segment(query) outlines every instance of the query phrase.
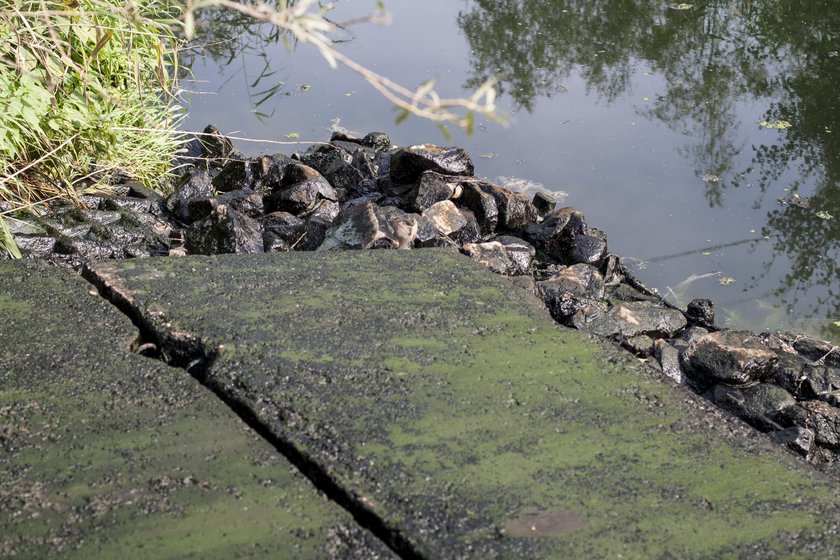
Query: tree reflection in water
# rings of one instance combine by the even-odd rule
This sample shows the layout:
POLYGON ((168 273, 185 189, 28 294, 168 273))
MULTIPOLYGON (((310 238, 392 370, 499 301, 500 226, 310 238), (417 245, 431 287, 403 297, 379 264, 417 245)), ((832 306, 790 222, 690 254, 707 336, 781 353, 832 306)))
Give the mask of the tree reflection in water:
POLYGON ((762 233, 772 243, 773 253, 763 272, 786 260, 787 272, 772 294, 791 307, 806 298, 812 315, 832 318, 821 326, 823 336, 838 338, 838 329, 830 324, 840 319, 840 121, 840 39, 840 0, 797 0, 786 2, 755 2, 748 0, 696 0, 690 6, 643 0, 469 0, 459 15, 459 24, 471 45, 473 73, 466 85, 471 88, 493 74, 500 75, 502 88, 521 109, 531 111, 540 96, 552 97, 563 92, 562 82, 575 72, 607 103, 628 92, 634 72, 641 66, 663 77, 666 91, 640 113, 686 135, 682 155, 692 161, 696 172, 705 182, 708 205, 723 205, 726 191, 749 182, 759 187, 757 206, 771 186, 787 181, 791 191, 810 197, 810 207, 779 206, 770 211, 762 233), (758 102, 769 108, 764 116, 765 124, 790 127, 750 136, 761 141, 747 146, 737 138, 739 125, 758 127, 757 123, 739 123, 738 104, 758 102), (745 150, 752 150, 752 166, 739 170, 736 156, 745 150))

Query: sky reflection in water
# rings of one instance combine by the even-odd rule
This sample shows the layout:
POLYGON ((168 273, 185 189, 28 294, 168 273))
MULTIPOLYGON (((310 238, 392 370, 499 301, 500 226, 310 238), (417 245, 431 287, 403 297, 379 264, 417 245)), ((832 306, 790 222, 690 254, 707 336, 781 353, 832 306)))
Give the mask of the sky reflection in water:
MULTIPOLYGON (((840 1, 758 3, 745 0, 695 1, 688 10, 650 1, 535 0, 389 0, 393 23, 388 27, 355 26, 343 37, 342 49, 358 61, 406 86, 435 77, 439 94, 459 96, 495 73, 502 77, 501 105, 513 116, 508 129, 487 122, 469 138, 455 130, 452 143, 468 148, 473 156, 477 175, 498 181, 500 177, 525 179, 568 194, 561 202, 583 210, 590 224, 607 232, 611 250, 622 256, 644 282, 681 305, 698 296, 716 300, 719 322, 734 328, 798 328, 840 341, 840 269, 840 95, 840 1)), ((246 49, 241 40, 216 45, 214 56, 196 57, 192 67, 198 82, 191 87, 207 93, 193 95, 187 128, 200 129, 210 122, 236 136, 280 140, 293 133, 308 141, 325 141, 336 124, 356 132, 387 131, 396 144, 448 143, 434 125, 414 118, 395 126, 393 107, 349 70, 331 71, 315 52, 302 45, 292 55, 272 37, 263 42, 251 29, 246 49)), ((336 21, 368 12, 373 1, 349 0, 337 2, 336 21)), ((214 40, 224 40, 241 33, 235 22, 212 16, 214 40)), ((304 146, 236 142, 247 153, 304 150, 304 146)))

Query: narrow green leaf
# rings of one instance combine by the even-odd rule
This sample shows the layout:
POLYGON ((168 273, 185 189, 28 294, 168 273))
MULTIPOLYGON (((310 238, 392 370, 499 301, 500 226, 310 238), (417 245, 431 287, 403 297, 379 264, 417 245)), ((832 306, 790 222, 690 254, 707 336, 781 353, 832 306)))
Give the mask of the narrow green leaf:
POLYGON ((399 124, 405 121, 410 115, 410 111, 406 110, 408 109, 403 109, 400 114, 396 117, 395 122, 395 124, 399 124))
POLYGON ((4 220, 0 216, 0 248, 13 258, 18 259, 22 258, 20 251, 15 242, 4 220))
POLYGON ((452 142, 452 135, 451 133, 446 126, 442 123, 437 123, 437 126, 448 142, 452 142))
POLYGON ((99 40, 90 54, 90 58, 94 60, 100 51, 111 38, 113 34, 109 29, 99 40))

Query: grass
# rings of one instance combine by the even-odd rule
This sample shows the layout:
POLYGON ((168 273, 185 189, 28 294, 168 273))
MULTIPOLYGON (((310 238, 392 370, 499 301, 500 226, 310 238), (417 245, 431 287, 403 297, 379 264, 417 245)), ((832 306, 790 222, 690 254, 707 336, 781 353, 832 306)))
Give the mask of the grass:
POLYGON ((180 146, 179 136, 174 133, 182 117, 177 95, 178 2, 139 0, 126 3, 107 0, 12 1, 0 0, 0 115, 0 250, 19 257, 6 222, 24 210, 31 210, 49 200, 58 198, 77 202, 79 196, 88 192, 107 190, 117 173, 127 175, 155 187, 161 186, 160 178, 169 174, 172 156, 180 146))

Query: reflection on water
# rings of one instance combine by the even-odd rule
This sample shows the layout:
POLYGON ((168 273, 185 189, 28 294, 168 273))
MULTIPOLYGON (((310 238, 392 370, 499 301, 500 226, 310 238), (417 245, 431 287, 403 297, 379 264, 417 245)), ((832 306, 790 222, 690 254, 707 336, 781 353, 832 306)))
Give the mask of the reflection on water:
MULTIPOLYGON (((793 310, 803 300, 800 314, 840 319, 840 275, 837 262, 840 255, 840 122, 840 98, 837 89, 840 79, 840 2, 807 0, 798 2, 698 1, 688 6, 643 0, 604 1, 476 0, 457 17, 470 43, 473 74, 466 82, 472 86, 492 74, 501 74, 503 87, 519 106, 533 111, 537 97, 550 97, 563 90, 562 84, 573 73, 579 74, 593 93, 611 104, 624 95, 633 84, 632 71, 641 62, 664 79, 664 89, 638 113, 686 135, 680 154, 692 163, 695 174, 704 181, 706 198, 710 206, 723 206, 727 191, 751 181, 758 186, 755 205, 762 206, 767 192, 783 180, 789 192, 807 191, 809 198, 808 209, 793 204, 769 210, 762 235, 772 243, 772 253, 757 275, 770 274, 778 260, 785 256, 787 270, 771 293, 793 310), (742 104, 762 100, 768 106, 758 126, 779 131, 778 135, 753 134, 747 142, 739 138, 742 104), (749 154, 750 162, 744 167, 742 152, 749 154)), ((832 323, 822 325, 823 334, 830 334, 832 323)))
MULTIPOLYGON (((354 28, 355 38, 344 46, 354 58, 410 86, 435 76, 439 91, 455 95, 478 85, 491 75, 501 76, 502 100, 516 117, 509 130, 489 125, 470 139, 456 135, 456 142, 472 150, 480 176, 510 177, 570 193, 564 202, 584 209, 592 224, 609 232, 612 250, 639 264, 639 276, 682 304, 694 297, 712 297, 732 327, 801 327, 838 340, 840 270, 840 188, 840 96, 840 1, 753 2, 748 0, 694 1, 690 5, 644 0, 430 0, 423 3, 387 1, 394 23, 390 28, 354 28)), ((242 23, 213 16, 203 23, 212 33, 214 64, 195 61, 196 75, 213 83, 229 82, 212 101, 193 104, 190 124, 195 129, 212 120, 223 129, 257 137, 278 138, 292 131, 320 141, 335 118, 360 131, 389 130, 399 144, 443 140, 433 127, 413 120, 396 128, 389 105, 350 73, 329 73, 322 61, 301 51, 290 57, 269 28, 252 28, 243 33, 242 23)), ((338 6, 353 16, 366 12, 370 3, 349 1, 338 6)))

